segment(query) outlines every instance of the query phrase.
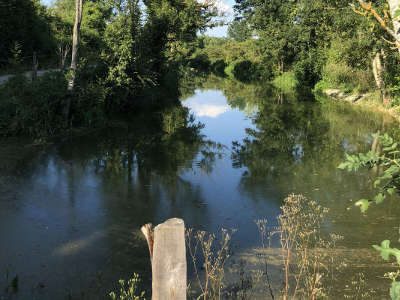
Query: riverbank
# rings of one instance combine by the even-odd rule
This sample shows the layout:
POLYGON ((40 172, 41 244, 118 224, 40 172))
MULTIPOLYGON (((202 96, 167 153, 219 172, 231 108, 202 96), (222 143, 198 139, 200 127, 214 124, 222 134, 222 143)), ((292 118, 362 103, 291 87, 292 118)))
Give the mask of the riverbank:
MULTIPOLYGON (((388 114, 399 122, 400 122, 400 106, 394 106, 386 105, 382 102, 380 92, 376 91, 367 93, 357 93, 349 94, 342 91, 339 89, 328 88, 321 91, 316 92, 335 100, 347 102, 352 104, 361 106, 381 113, 388 114)), ((389 103, 392 103, 393 99, 390 100, 389 103)))

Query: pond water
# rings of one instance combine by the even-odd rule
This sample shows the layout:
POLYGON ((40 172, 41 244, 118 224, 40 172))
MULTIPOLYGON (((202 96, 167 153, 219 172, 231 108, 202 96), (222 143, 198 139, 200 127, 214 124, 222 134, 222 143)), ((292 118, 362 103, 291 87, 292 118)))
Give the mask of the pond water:
POLYGON ((197 83, 196 88, 184 94, 182 102, 205 127, 201 130, 202 137, 191 138, 184 135, 156 134, 145 119, 123 128, 112 129, 61 140, 49 145, 36 146, 17 139, 0 141, 0 299, 103 299, 115 287, 120 278, 128 279, 134 272, 141 274, 144 286, 148 288, 151 277, 147 246, 139 230, 142 225, 149 222, 157 224, 171 217, 183 217, 188 227, 216 232, 220 227, 237 229, 233 242, 237 255, 258 246, 258 233, 253 220, 266 217, 270 225, 274 225, 284 198, 291 193, 302 194, 330 209, 323 228, 324 232, 344 235, 339 247, 351 251, 359 260, 358 270, 350 269, 348 279, 361 269, 375 285, 378 295, 387 293, 389 282, 381 277, 389 269, 368 266, 379 265, 379 257, 370 246, 386 239, 398 242, 400 205, 396 199, 389 199, 363 216, 358 209, 348 209, 359 198, 371 198, 375 193, 371 186, 374 174, 368 171, 352 174, 336 169, 346 153, 370 150, 373 140, 372 134, 379 131, 398 136, 397 125, 390 117, 341 103, 308 101, 295 96, 283 95, 269 87, 261 87, 215 78, 197 83), (18 276, 18 291, 14 293, 5 291, 14 277, 18 276), (365 260, 356 255, 364 250, 365 260))

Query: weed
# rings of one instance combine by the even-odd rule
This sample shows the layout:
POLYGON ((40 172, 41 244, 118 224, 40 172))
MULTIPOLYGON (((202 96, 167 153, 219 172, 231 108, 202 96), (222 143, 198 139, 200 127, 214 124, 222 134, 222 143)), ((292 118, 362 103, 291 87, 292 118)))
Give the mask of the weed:
MULTIPOLYGON (((271 237, 271 233, 268 229, 267 224, 268 224, 267 219, 261 219, 255 221, 256 224, 260 235, 260 239, 262 248, 264 252, 267 247, 266 243, 268 240, 268 247, 270 247, 271 237)), ((266 256, 267 255, 263 255, 263 261, 265 269, 263 275, 267 276, 266 277, 266 283, 267 287, 272 299, 274 300, 275 299, 271 284, 271 282, 268 269, 268 260, 266 256)))
POLYGON ((365 276, 362 272, 358 273, 353 277, 351 281, 351 285, 346 285, 347 290, 351 293, 345 293, 344 296, 345 299, 351 299, 355 300, 362 299, 372 299, 375 291, 372 289, 367 289, 368 285, 366 281, 365 276))
POLYGON ((141 292, 138 296, 138 285, 140 282, 139 276, 138 274, 134 274, 132 278, 125 282, 125 280, 119 280, 120 288, 119 295, 118 295, 114 292, 112 292, 108 295, 110 296, 112 300, 145 300, 145 292, 141 292))
POLYGON ((225 266, 229 258, 231 257, 230 248, 231 237, 235 230, 229 231, 225 229, 221 229, 220 241, 219 245, 215 245, 216 237, 214 234, 209 234, 204 231, 193 232, 192 228, 186 231, 186 238, 189 254, 192 260, 198 285, 202 293, 196 298, 205 300, 210 299, 214 300, 221 299, 225 285, 224 284, 224 280, 225 266), (198 262, 200 260, 204 261, 202 265, 204 272, 200 273, 198 262))
POLYGON ((278 217, 280 227, 277 232, 279 236, 284 264, 284 279, 285 287, 283 293, 283 299, 296 299, 297 294, 301 294, 305 298, 314 300, 318 297, 325 296, 330 293, 323 281, 331 280, 329 286, 332 287, 334 278, 333 274, 336 270, 333 258, 327 250, 334 247, 341 236, 332 234, 326 239, 322 238, 320 230, 322 221, 329 209, 323 207, 301 195, 289 195, 285 200, 284 204, 281 208, 283 212, 278 217))

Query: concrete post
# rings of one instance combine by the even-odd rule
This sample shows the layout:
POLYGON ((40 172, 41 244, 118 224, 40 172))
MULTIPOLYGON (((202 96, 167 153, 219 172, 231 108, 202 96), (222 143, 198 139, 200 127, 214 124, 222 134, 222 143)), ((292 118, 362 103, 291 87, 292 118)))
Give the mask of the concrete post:
POLYGON ((186 300, 187 278, 186 248, 185 243, 185 228, 183 219, 172 218, 155 227, 153 232, 151 224, 147 224, 141 228, 148 242, 152 264, 152 300, 186 300))

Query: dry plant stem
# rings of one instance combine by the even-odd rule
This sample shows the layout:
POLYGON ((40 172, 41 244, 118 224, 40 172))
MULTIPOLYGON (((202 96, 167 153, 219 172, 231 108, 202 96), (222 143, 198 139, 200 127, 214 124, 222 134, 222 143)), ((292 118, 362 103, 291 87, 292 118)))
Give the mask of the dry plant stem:
POLYGON ((301 277, 304 271, 305 265, 305 263, 307 259, 307 249, 304 249, 303 253, 303 257, 301 265, 299 274, 296 277, 296 284, 292 299, 294 300, 298 290, 301 277))
POLYGON ((148 245, 150 256, 151 263, 153 259, 153 254, 154 236, 153 226, 151 223, 147 223, 149 224, 146 224, 141 227, 141 231, 144 235, 146 239, 148 245))
MULTIPOLYGON (((286 229, 281 229, 281 244, 283 249, 286 253, 284 258, 285 264, 285 292, 283 296, 285 300, 288 298, 289 294, 289 290, 290 286, 289 281, 290 268, 291 258, 291 251, 293 248, 298 229, 298 224, 295 225, 293 231, 293 224, 291 224, 291 220, 288 220, 289 222, 285 224, 288 225, 286 229), (285 230, 287 231, 282 231, 285 230)), ((284 224, 285 220, 281 217, 281 224, 284 224)))
POLYGON ((194 248, 193 250, 192 243, 193 230, 191 228, 186 231, 187 243, 190 257, 191 257, 195 272, 197 281, 202 292, 203 295, 204 293, 204 291, 203 286, 200 279, 199 274, 197 267, 197 264, 196 255, 198 247, 199 241, 200 240, 196 239, 196 243, 194 248))
POLYGON ((265 274, 267 279, 267 283, 268 287, 272 300, 275 300, 274 294, 271 286, 271 281, 269 275, 268 267, 268 263, 266 259, 265 260, 265 274))
POLYGON ((315 299, 326 292, 322 287, 322 278, 332 269, 327 266, 326 262, 332 262, 332 258, 328 258, 323 252, 317 250, 321 248, 327 248, 332 245, 330 242, 320 238, 320 226, 323 218, 328 210, 318 205, 315 201, 311 201, 300 195, 290 195, 285 199, 285 203, 281 208, 283 213, 277 218, 280 224, 280 228, 277 232, 280 236, 284 265, 285 286, 281 298, 294 300, 298 298, 315 299), (293 286, 291 286, 291 278, 293 278, 293 286), (312 247, 315 251, 310 251, 312 247))
POLYGON ((213 245, 216 238, 212 233, 208 235, 205 231, 200 231, 193 235, 193 232, 193 231, 189 229, 186 234, 189 251, 194 267, 198 283, 202 293, 197 299, 221 299, 225 265, 229 257, 229 243, 231 238, 227 230, 223 229, 221 231, 221 242, 216 251, 213 251, 213 245), (202 283, 197 266, 197 251, 200 246, 200 252, 204 260, 204 279, 202 283), (195 239, 195 246, 193 249, 193 236, 195 239))
MULTIPOLYGON (((262 249, 264 250, 266 249, 265 242, 265 238, 268 238, 269 242, 270 240, 270 234, 268 234, 267 225, 267 219, 264 219, 260 220, 256 220, 255 222, 258 228, 260 234, 262 249)), ((276 300, 275 299, 271 285, 271 281, 269 276, 268 265, 268 261, 265 255, 264 257, 265 273, 267 280, 267 286, 271 296, 272 300, 276 300)))

